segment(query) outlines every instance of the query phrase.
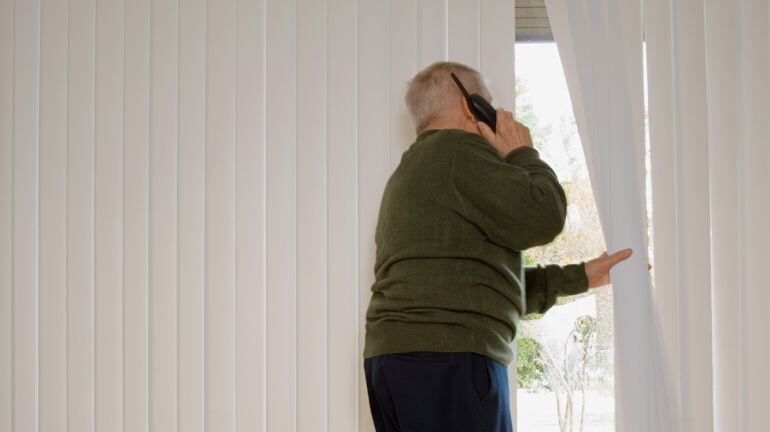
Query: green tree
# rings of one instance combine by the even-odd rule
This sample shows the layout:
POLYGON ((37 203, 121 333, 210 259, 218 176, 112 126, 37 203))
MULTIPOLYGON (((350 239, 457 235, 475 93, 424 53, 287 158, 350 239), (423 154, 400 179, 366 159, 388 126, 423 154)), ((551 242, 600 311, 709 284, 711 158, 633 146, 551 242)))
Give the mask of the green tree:
POLYGON ((533 338, 519 338, 517 342, 518 355, 517 360, 517 379, 519 388, 533 389, 542 387, 544 372, 543 362, 539 360, 539 345, 533 338))

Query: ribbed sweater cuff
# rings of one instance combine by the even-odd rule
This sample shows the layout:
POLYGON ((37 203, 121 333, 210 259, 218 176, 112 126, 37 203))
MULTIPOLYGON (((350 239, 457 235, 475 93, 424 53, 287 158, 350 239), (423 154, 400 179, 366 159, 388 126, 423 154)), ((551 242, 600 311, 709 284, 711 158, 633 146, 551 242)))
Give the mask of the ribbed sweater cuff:
POLYGON ((558 271, 549 272, 548 266, 546 266, 546 275, 549 285, 555 287, 559 296, 566 296, 578 294, 588 291, 589 287, 589 283, 585 269, 585 261, 579 263, 569 264, 564 266, 558 271))
POLYGON ((505 160, 506 162, 518 165, 526 165, 527 160, 537 159, 541 159, 538 150, 533 147, 526 146, 522 146, 513 149, 506 155, 505 160))

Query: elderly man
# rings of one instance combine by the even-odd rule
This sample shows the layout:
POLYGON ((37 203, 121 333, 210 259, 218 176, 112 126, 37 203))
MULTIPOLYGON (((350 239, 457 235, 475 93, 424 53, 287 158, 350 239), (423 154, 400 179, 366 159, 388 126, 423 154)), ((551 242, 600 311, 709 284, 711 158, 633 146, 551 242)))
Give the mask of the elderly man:
POLYGON ((565 227, 567 200, 553 169, 540 158, 526 127, 514 120, 511 112, 498 108, 495 133, 485 123, 477 122, 449 73, 454 72, 470 93, 478 93, 488 101, 492 100, 479 72, 459 63, 437 62, 412 78, 405 99, 416 128, 417 138, 406 151, 384 189, 376 232, 376 279, 366 317, 364 365, 371 411, 377 431, 430 432, 511 432, 507 368, 513 358, 512 344, 520 317, 529 312, 544 313, 553 306, 558 296, 573 295, 609 283, 609 268, 632 255, 630 249, 577 264, 522 267, 522 250, 551 242, 565 227))

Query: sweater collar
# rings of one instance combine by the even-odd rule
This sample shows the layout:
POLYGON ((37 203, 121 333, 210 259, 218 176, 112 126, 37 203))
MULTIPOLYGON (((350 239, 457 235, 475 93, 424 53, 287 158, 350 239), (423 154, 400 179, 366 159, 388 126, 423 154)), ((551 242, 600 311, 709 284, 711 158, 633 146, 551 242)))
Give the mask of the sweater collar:
POLYGON ((428 129, 423 131, 417 136, 416 141, 420 141, 426 138, 434 133, 439 131, 441 129, 428 129))
POLYGON ((473 134, 473 133, 462 129, 450 128, 444 129, 429 129, 425 130, 418 135, 415 141, 419 141, 423 140, 433 134, 437 132, 442 131, 452 132, 464 134, 473 134))

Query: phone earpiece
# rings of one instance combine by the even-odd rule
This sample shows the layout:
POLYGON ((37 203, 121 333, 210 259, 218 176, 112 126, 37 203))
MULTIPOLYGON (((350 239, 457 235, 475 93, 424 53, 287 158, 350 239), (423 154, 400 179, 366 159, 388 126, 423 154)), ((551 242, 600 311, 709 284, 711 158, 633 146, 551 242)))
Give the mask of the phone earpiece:
POLYGON ((485 123, 491 128, 493 132, 496 132, 496 121, 497 117, 495 108, 478 93, 469 94, 456 75, 452 72, 450 75, 460 89, 464 96, 471 112, 477 120, 485 123))
POLYGON ((496 110, 484 98, 477 94, 472 94, 470 107, 475 117, 480 121, 484 122, 491 128, 493 132, 496 132, 496 118, 497 120, 496 110))

